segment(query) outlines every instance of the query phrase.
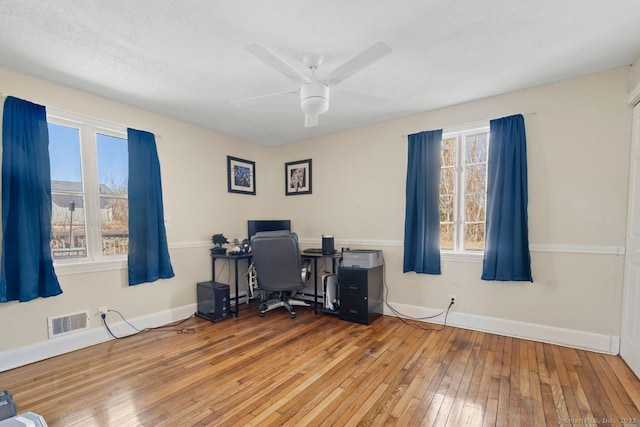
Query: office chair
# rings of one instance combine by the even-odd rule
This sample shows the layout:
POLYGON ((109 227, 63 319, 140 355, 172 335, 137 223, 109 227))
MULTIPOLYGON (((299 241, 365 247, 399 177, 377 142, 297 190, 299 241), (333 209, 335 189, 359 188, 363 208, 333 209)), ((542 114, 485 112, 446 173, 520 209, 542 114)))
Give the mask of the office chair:
POLYGON ((309 260, 302 261, 298 245, 297 234, 286 231, 272 231, 256 233, 251 239, 251 247, 258 280, 259 289, 268 291, 270 295, 275 293, 279 294, 279 299, 264 302, 260 311, 260 317, 264 317, 266 312, 278 307, 284 307, 289 311, 291 319, 295 318, 294 305, 301 306, 310 306, 305 302, 291 298, 297 291, 304 288, 309 276, 309 260))

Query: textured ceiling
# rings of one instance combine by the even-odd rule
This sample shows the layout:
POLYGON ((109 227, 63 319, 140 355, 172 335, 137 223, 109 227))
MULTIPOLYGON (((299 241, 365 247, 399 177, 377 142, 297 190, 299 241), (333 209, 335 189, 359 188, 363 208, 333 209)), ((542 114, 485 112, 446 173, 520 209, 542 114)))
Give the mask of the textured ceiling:
POLYGON ((80 1, 0 0, 0 65, 267 146, 290 143, 476 99, 628 65, 640 56, 640 0, 475 0, 251 0, 132 0, 80 1), (378 41, 384 41, 394 52, 348 78, 332 90, 330 110, 320 117, 320 126, 306 129, 296 94, 241 108, 230 105, 232 100, 297 89, 296 84, 243 49, 253 43, 259 42, 301 69, 303 55, 316 52, 324 56, 318 75, 326 74, 378 41), (387 101, 367 99, 351 92, 382 98, 387 101))

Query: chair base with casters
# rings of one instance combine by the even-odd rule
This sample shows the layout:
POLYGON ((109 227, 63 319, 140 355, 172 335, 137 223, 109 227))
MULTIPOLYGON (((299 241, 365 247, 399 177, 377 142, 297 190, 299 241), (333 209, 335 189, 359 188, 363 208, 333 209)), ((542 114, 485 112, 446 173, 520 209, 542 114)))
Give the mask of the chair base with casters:
POLYGON ((289 311, 291 319, 295 319, 295 311, 294 306, 310 307, 310 304, 304 301, 299 300, 291 298, 291 292, 280 292, 280 299, 271 299, 264 302, 261 306, 260 313, 260 317, 264 317, 266 312, 272 310, 276 308, 283 307, 289 311))

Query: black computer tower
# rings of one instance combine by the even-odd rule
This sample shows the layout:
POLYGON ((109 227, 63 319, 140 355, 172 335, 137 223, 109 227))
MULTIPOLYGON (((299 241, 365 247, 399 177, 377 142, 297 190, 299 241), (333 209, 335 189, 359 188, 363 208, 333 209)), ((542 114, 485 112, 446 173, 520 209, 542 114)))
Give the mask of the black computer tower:
POLYGON ((230 290, 229 285, 210 281, 206 282, 197 283, 197 316, 216 322, 231 317, 230 304, 230 290))

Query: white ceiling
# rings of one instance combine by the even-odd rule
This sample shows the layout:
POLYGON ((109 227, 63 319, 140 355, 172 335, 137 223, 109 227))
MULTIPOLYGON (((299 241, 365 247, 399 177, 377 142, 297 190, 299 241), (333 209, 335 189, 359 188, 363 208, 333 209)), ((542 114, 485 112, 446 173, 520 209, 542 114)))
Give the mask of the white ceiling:
POLYGON ((325 135, 476 99, 631 64, 640 54, 640 1, 636 0, 247 0, 113 0, 93 1, 71 0, 0 0, 0 65, 267 146, 274 146, 325 135), (318 74, 326 74, 378 41, 384 41, 394 52, 348 78, 332 91, 330 110, 321 116, 319 127, 306 128, 296 95, 284 96, 270 102, 242 108, 233 107, 229 101, 297 88, 296 84, 243 49, 256 41, 303 69, 301 60, 306 53, 320 53, 325 57, 318 74), (387 102, 376 102, 338 93, 338 89, 384 98, 387 102))

